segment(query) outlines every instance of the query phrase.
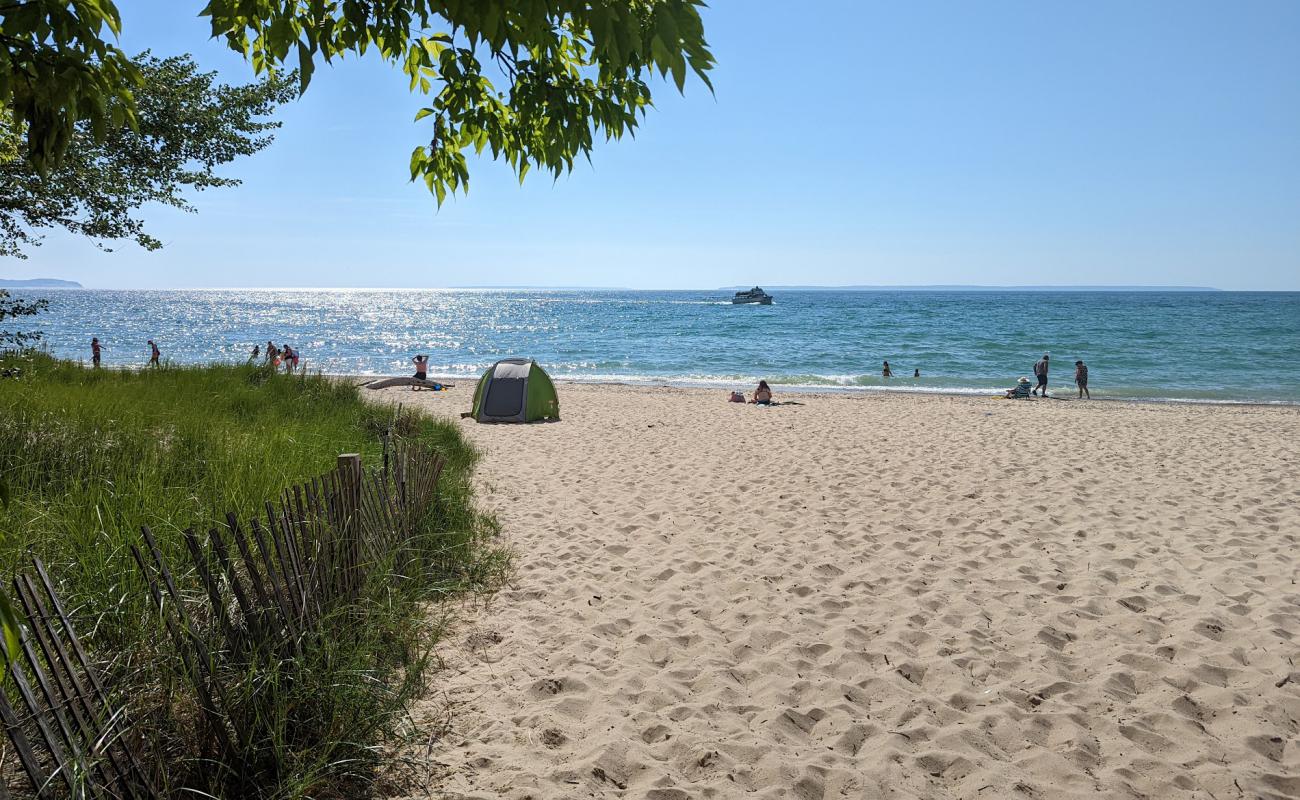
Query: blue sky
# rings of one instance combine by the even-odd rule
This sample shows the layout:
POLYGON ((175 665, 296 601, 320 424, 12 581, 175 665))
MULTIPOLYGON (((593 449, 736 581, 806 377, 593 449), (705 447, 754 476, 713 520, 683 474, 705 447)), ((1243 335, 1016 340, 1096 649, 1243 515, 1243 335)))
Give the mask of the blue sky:
MULTIPOLYGON (((582 285, 693 289, 738 284, 1189 284, 1234 289, 1300 289, 1300 4, 1290 0, 1097 2, 774 2, 715 0, 704 20, 718 62, 714 94, 692 81, 683 98, 664 84, 638 138, 599 146, 593 161, 556 182, 534 175, 521 188, 504 164, 471 160, 472 190, 437 209, 424 187, 408 183, 408 153, 429 134, 412 116, 422 104, 399 72, 371 59, 318 69, 306 97, 278 114, 284 125, 271 149, 225 170, 245 185, 198 195, 196 215, 150 208, 145 216, 166 247, 152 254, 125 244, 109 255, 70 237, 54 235, 25 262, 0 260, 0 277, 66 277, 94 287, 582 285)), ((189 52, 230 81, 248 80, 251 68, 208 36, 199 1, 120 0, 127 51, 189 52)))

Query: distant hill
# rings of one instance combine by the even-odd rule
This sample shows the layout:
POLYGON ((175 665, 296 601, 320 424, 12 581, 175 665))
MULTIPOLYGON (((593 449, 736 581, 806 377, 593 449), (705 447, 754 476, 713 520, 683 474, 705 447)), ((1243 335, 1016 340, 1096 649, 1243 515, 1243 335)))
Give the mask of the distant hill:
POLYGON ((0 288, 83 288, 81 284, 75 281, 47 278, 23 279, 0 279, 0 288))
MULTIPOLYGON (((857 285, 835 286, 770 285, 763 288, 770 290, 799 291, 952 291, 985 292, 1010 291, 1038 292, 1216 292, 1221 290, 1211 287, 1181 286, 1126 286, 1122 285, 1076 286, 1036 286, 1032 285, 1018 286, 950 285, 857 285)), ((753 287, 747 286, 723 286, 717 291, 743 291, 753 287)))

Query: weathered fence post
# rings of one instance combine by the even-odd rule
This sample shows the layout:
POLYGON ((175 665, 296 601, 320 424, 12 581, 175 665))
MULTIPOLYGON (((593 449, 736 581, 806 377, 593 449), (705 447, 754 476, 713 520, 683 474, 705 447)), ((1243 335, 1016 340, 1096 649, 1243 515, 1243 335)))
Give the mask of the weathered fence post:
POLYGON ((360 453, 348 453, 337 456, 340 517, 339 533, 342 546, 340 565, 344 573, 338 577, 346 595, 352 595, 360 589, 361 553, 360 543, 361 527, 360 521, 361 495, 363 472, 360 453))

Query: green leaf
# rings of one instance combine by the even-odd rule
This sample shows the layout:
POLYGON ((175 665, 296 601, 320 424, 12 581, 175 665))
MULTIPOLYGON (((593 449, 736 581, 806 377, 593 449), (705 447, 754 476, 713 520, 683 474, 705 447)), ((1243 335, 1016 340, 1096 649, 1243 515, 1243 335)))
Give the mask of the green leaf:
POLYGON ((306 43, 298 42, 299 71, 299 79, 300 93, 307 90, 314 68, 314 58, 306 43))

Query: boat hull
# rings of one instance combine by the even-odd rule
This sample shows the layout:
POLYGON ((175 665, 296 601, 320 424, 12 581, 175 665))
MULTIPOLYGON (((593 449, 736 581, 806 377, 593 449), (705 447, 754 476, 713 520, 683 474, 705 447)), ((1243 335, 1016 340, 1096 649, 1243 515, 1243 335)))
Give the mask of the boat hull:
POLYGON ((773 298, 769 296, 770 297, 758 298, 749 298, 743 299, 733 298, 731 302, 734 304, 750 304, 771 305, 773 298))

